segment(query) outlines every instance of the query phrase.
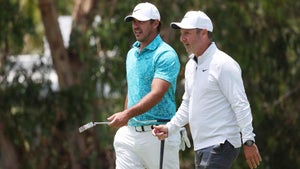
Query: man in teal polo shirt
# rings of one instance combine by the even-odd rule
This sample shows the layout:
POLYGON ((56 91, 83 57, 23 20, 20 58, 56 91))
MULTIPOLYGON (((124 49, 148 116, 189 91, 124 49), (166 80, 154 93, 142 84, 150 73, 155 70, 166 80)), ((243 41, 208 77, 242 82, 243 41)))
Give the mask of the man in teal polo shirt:
MULTIPOLYGON (((153 125, 160 124, 173 117, 176 111, 175 94, 177 77, 180 69, 180 63, 177 55, 174 49, 162 40, 159 34, 160 26, 160 14, 156 7, 152 4, 147 2, 138 4, 134 9, 132 14, 127 16, 124 20, 132 23, 132 29, 137 41, 133 45, 127 55, 126 63, 126 67, 128 91, 125 103, 125 109, 112 115, 108 119, 110 122, 109 126, 120 127, 117 132, 114 139, 114 146, 116 154, 116 169, 158 169, 160 158, 160 141, 155 138, 152 134, 153 125)), ((179 154, 180 136, 179 132, 168 137, 164 148, 163 169, 179 169, 179 154)))

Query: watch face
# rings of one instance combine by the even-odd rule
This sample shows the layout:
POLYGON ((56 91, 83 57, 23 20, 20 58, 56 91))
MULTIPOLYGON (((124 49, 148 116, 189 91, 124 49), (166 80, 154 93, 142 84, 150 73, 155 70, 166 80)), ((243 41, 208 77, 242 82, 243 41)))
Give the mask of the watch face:
POLYGON ((254 143, 255 142, 251 140, 247 140, 244 144, 248 146, 252 146, 254 143))

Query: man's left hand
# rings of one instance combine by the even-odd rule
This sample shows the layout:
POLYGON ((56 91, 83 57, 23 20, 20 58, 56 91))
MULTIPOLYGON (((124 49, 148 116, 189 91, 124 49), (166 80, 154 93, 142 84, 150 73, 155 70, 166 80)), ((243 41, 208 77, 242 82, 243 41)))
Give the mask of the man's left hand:
POLYGON ((260 155, 259 151, 255 143, 251 146, 244 145, 243 147, 244 151, 244 154, 248 165, 250 168, 251 169, 257 168, 262 160, 261 156, 260 155))

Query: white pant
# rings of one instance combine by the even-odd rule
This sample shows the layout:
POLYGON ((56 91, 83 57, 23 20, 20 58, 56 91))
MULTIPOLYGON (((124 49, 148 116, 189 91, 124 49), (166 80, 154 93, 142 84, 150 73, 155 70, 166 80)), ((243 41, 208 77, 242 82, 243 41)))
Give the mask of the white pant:
MULTIPOLYGON (((120 128, 119 128, 115 136, 114 141, 114 147, 116 155, 116 169, 159 169, 160 155, 160 145, 161 141, 157 137, 153 136, 151 131, 141 132, 137 132, 134 127, 125 126, 120 128)), ((163 165, 163 169, 179 169, 179 154, 180 136, 179 131, 178 133, 171 135, 166 139, 164 149, 163 165)))

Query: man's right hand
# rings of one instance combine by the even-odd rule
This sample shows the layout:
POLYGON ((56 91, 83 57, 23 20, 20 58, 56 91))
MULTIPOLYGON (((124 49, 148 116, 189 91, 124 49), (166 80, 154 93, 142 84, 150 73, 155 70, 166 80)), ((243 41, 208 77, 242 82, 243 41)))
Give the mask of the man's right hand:
POLYGON ((109 126, 117 128, 127 125, 129 118, 128 114, 125 109, 123 112, 118 112, 107 118, 107 119, 110 123, 108 124, 109 126))
POLYGON ((168 136, 168 129, 166 125, 159 125, 157 126, 152 126, 154 127, 152 131, 152 134, 157 137, 158 137, 159 140, 163 140, 167 138, 168 136))

